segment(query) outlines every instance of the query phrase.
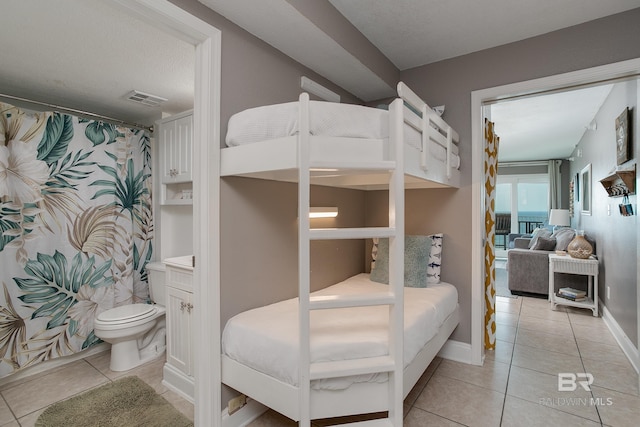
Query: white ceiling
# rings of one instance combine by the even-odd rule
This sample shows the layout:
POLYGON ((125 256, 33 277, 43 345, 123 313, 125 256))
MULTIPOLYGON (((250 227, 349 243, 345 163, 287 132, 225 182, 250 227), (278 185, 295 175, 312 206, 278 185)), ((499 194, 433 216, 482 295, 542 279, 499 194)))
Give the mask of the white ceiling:
POLYGON ((4 3, 0 15, 0 93, 16 96, 94 113, 130 122, 151 125, 165 112, 173 114, 192 108, 193 100, 195 48, 190 45, 130 16, 111 2, 102 0, 58 0, 52 1, 23 0, 4 3), (167 98, 167 102, 159 107, 149 107, 124 99, 133 89, 167 98))
POLYGON ((604 101, 611 91, 613 85, 603 85, 595 87, 579 89, 561 93, 550 94, 497 103, 491 106, 491 119, 495 124, 495 132, 500 137, 499 162, 532 161, 550 159, 565 159, 570 157, 575 147, 592 123, 594 118, 604 101))
MULTIPOLYGON (((0 93, 8 94, 95 113, 131 122, 150 125, 164 113, 176 113, 193 107, 194 50, 192 46, 131 17, 109 1, 101 0, 22 0, 7 2, 0 17, 0 93), (138 105, 124 99, 124 95, 134 89, 168 98, 167 104, 154 108, 138 105)), ((464 0, 329 0, 349 20, 400 69, 411 67, 526 38, 640 6, 640 0, 535 0, 485 0, 481 2, 464 0), (544 19, 529 18, 544 15, 544 19)), ((205 4, 303 64, 364 100, 379 99, 393 94, 393 88, 310 20, 296 11, 289 0, 200 0, 205 4)), ((593 111, 602 101, 599 93, 579 120, 577 107, 561 110, 582 123, 580 130, 593 118, 593 111)), ((512 135, 525 134, 523 130, 508 130, 506 117, 498 126, 506 153, 512 135)), ((548 124, 549 134, 558 135, 568 132, 559 128, 571 122, 567 119, 548 124)), ((513 103, 510 107, 497 105, 494 118, 517 109, 513 103)), ((527 150, 520 148, 514 151, 522 157, 527 150)), ((531 121, 525 117, 519 122, 527 126, 531 121)), ((567 137, 568 144, 572 147, 578 142, 567 137)), ((537 135, 537 142, 552 138, 537 135)), ((587 101, 582 97, 580 106, 587 106, 587 101)), ((515 119, 509 118, 507 123, 516 123, 515 119)), ((534 107, 544 111, 550 108, 534 107)))
POLYGON ((521 40, 639 7, 640 0, 483 0, 392 0, 329 0, 332 4, 401 70, 410 68, 521 40))

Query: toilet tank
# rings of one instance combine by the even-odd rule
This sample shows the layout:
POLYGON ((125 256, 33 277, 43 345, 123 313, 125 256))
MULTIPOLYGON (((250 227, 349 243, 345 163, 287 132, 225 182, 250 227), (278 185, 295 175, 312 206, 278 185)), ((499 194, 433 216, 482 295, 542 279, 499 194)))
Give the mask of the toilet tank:
POLYGON ((153 302, 162 306, 166 306, 165 295, 165 265, 161 262, 151 262, 146 265, 148 276, 148 278, 150 297, 153 302))

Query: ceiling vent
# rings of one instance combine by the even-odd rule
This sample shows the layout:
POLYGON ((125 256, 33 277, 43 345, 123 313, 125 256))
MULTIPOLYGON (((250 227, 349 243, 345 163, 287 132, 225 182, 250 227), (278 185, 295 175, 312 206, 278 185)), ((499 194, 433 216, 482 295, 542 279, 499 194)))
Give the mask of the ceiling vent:
POLYGON ((134 90, 126 95, 126 98, 131 101, 145 105, 150 107, 154 107, 159 105, 167 101, 168 99, 158 96, 149 94, 135 90, 134 90))

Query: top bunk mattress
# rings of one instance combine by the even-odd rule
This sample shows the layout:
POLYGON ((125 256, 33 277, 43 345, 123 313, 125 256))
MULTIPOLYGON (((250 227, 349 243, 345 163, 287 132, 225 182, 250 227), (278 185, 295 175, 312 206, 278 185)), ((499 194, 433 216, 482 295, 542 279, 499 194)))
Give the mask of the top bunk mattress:
MULTIPOLYGON (((347 104, 319 101, 309 101, 310 126, 311 135, 373 139, 383 139, 388 138, 388 110, 351 104, 347 104)), ((235 114, 229 119, 226 141, 227 146, 235 146, 295 135, 299 129, 299 101, 265 106, 248 109, 235 114)), ((419 133, 414 132, 417 146, 420 147, 419 133)))
MULTIPOLYGON (((229 320, 223 332, 222 341, 222 353, 247 366, 292 385, 297 385, 299 356, 298 299, 294 298, 241 313, 229 320)), ((316 362, 380 356, 388 353, 388 308, 383 306, 320 310, 311 312, 311 361, 316 362)), ((428 341, 435 337, 444 321, 457 309, 458 297, 456 288, 448 283, 431 284, 426 288, 404 288, 405 311, 404 366, 408 365, 428 341)), ((371 281, 368 274, 363 273, 317 292, 312 295, 345 295, 366 292, 386 292, 389 286, 371 281)), ((316 389, 343 389, 355 382, 386 380, 386 375, 373 374, 356 377, 338 378, 312 381, 312 387, 316 389)))
MULTIPOLYGON (((318 101, 309 101, 309 115, 310 119, 309 128, 310 134, 314 136, 339 137, 379 140, 389 139, 389 113, 387 109, 369 107, 360 105, 318 101)), ((225 143, 229 147, 251 144, 296 135, 299 130, 299 101, 251 108, 235 114, 229 120, 225 143)), ((405 122, 404 127, 404 143, 419 151, 422 147, 421 134, 405 122)), ((430 152, 440 161, 446 162, 446 150, 441 146, 432 144, 430 152)), ((458 154, 452 153, 450 166, 457 169, 461 166, 458 154)))

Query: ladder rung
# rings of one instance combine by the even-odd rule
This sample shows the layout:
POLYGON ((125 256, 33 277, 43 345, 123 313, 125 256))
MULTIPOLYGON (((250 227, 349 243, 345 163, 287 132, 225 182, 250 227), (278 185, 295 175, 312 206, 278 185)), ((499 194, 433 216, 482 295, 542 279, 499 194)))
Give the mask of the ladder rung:
POLYGON ((367 427, 393 427, 393 424, 389 418, 379 418, 381 419, 366 420, 354 422, 346 423, 341 423, 340 426, 367 427))
POLYGON ((381 238, 393 237, 395 234, 395 229, 388 227, 366 227, 364 228, 324 228, 310 229, 309 232, 310 239, 315 240, 347 239, 356 239, 381 238))
POLYGON ((339 171, 344 170, 356 170, 360 171, 375 170, 385 170, 387 171, 396 169, 396 162, 394 161, 359 162, 330 162, 317 161, 311 162, 310 167, 311 171, 318 170, 322 171, 331 170, 339 171))
POLYGON ((389 292, 382 292, 380 293, 359 294, 351 295, 338 295, 312 296, 310 299, 310 309, 327 309, 368 306, 387 305, 395 304, 396 298, 394 294, 389 292))
POLYGON ((395 366, 393 358, 389 356, 381 356, 377 357, 364 358, 325 362, 320 362, 312 363, 310 367, 310 379, 313 380, 321 379, 342 377, 354 375, 359 375, 375 373, 390 372, 394 370, 395 366))

